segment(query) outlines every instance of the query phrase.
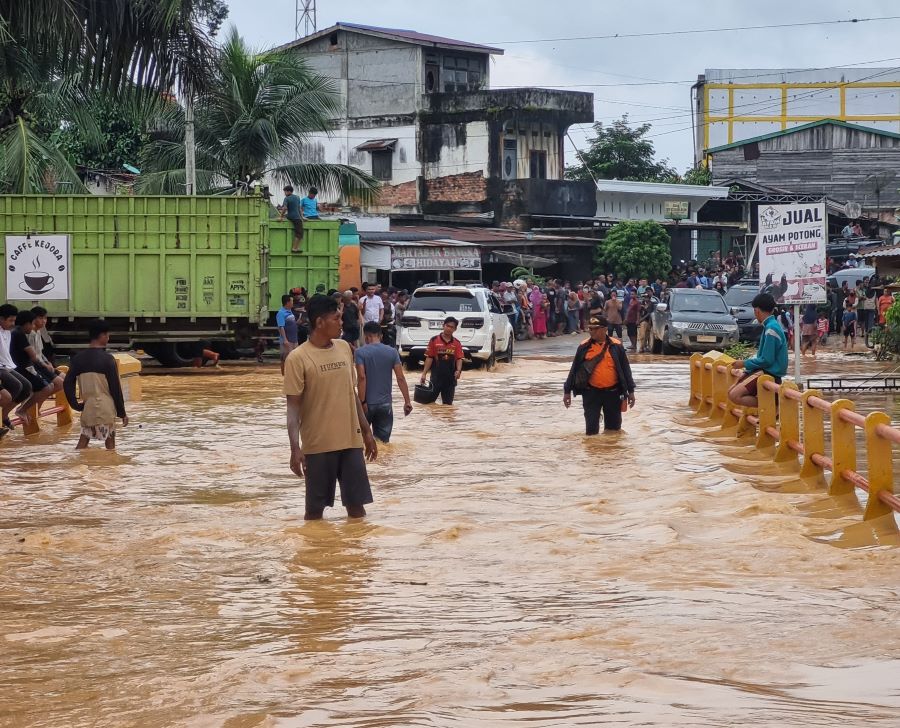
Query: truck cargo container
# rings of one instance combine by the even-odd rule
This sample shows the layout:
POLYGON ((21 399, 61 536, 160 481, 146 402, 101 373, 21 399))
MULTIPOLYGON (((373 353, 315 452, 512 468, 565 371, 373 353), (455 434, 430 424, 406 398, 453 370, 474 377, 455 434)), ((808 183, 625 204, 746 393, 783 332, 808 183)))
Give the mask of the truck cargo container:
POLYGON ((192 358, 200 342, 212 341, 221 349, 252 346, 253 340, 280 305, 280 295, 293 287, 337 287, 339 221, 306 222, 303 253, 290 253, 293 226, 273 219, 274 207, 261 197, 36 195, 32 196, 0 196, 0 252, 5 262, 5 275, 0 277, 0 301, 8 300, 21 308, 42 305, 51 313, 49 327, 60 348, 83 344, 88 320, 104 317, 113 329, 113 346, 142 348, 168 366, 182 365, 192 358))

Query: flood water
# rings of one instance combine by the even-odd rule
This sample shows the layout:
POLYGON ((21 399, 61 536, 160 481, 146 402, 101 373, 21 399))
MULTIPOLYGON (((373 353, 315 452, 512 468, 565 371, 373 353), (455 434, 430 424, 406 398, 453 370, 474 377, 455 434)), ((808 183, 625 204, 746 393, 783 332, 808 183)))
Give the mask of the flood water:
POLYGON ((222 726, 226 728, 333 726, 900 726, 900 551, 861 524, 859 506, 798 485, 793 474, 760 458, 752 449, 720 440, 687 411, 687 359, 648 359, 634 365, 639 405, 626 415, 624 433, 585 439, 579 399, 568 413, 559 402, 567 364, 552 357, 523 359, 490 373, 465 371, 454 408, 422 407, 396 424, 394 438, 370 469, 376 500, 366 521, 347 522, 342 508, 327 511, 325 522, 303 523, 303 483, 290 473, 278 370, 251 366, 202 375, 144 377, 145 401, 131 406, 132 426, 120 433, 118 454, 73 451, 75 433, 49 428, 25 445, 17 436, 0 444, 0 726, 222 726))

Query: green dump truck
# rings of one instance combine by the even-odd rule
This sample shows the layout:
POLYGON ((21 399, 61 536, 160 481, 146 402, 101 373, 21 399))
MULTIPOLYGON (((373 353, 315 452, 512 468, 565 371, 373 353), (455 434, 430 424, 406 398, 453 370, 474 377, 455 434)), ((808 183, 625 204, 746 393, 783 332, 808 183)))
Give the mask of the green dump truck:
POLYGON ((5 262, 5 275, 0 278, 0 301, 8 301, 22 308, 43 305, 50 313, 50 328, 59 346, 83 345, 88 320, 106 318, 113 330, 113 346, 142 348, 168 366, 183 365, 194 356, 200 342, 210 341, 222 351, 250 346, 281 304, 280 294, 300 285, 312 291, 320 284, 330 289, 338 285, 339 221, 307 222, 302 254, 291 254, 292 226, 273 219, 271 203, 258 197, 121 196, 56 195, 48 196, 0 196, 0 252, 5 262))

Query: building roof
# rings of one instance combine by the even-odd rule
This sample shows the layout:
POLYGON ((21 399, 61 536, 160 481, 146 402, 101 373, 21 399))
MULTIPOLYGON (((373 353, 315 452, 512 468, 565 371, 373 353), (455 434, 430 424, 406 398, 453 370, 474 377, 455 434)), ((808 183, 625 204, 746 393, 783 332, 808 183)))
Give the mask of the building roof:
POLYGON ((435 237, 459 240, 470 243, 486 245, 518 245, 529 244, 538 245, 547 244, 572 243, 596 244, 597 239, 574 235, 550 235, 516 231, 507 229, 472 226, 462 226, 456 227, 423 225, 409 226, 392 225, 391 235, 402 235, 408 239, 428 240, 435 237))
POLYGON ((750 138, 712 148, 706 150, 709 154, 740 147, 750 144, 808 130, 819 126, 834 125, 862 132, 900 139, 900 134, 875 128, 863 126, 829 118, 816 121, 787 129, 750 138))
POLYGON ((710 186, 628 181, 612 180, 598 180, 597 185, 598 192, 606 192, 642 195, 640 196, 656 195, 670 199, 674 197, 713 199, 723 199, 728 197, 729 187, 719 186, 710 186))
POLYGON ((419 32, 411 30, 379 27, 345 22, 339 22, 333 26, 283 45, 278 49, 296 48, 340 30, 409 43, 421 46, 464 50, 481 53, 500 55, 504 53, 503 49, 419 32))

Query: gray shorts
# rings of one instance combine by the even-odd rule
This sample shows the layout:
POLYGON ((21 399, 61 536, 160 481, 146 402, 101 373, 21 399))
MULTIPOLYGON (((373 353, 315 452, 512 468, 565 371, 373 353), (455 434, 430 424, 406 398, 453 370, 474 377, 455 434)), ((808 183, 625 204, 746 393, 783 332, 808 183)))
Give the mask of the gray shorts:
POLYGON ((363 449, 357 448, 306 455, 306 490, 305 503, 307 512, 321 512, 326 507, 334 507, 336 483, 340 483, 341 501, 345 507, 369 504, 374 501, 368 477, 363 449))

